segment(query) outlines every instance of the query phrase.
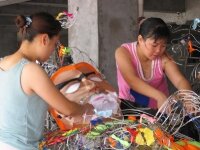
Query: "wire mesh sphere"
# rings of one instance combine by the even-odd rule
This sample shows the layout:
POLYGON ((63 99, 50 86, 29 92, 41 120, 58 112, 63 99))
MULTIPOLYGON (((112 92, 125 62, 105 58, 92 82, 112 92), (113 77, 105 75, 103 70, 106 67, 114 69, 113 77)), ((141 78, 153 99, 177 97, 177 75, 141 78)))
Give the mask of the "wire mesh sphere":
POLYGON ((185 117, 189 115, 192 116, 190 122, 200 111, 200 98, 195 92, 188 90, 180 90, 176 92, 168 98, 158 111, 155 117, 160 124, 161 122, 162 128, 162 129, 170 134, 174 135, 175 134, 179 131, 179 129, 185 125, 184 121, 185 117))

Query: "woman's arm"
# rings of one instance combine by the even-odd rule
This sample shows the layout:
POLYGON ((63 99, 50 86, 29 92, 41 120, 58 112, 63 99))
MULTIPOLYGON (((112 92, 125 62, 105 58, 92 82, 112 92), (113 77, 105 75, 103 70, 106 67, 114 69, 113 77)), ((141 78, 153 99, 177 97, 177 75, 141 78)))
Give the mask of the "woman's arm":
POLYGON ((175 63, 172 58, 171 58, 166 54, 164 54, 162 58, 163 70, 164 68, 165 73, 168 78, 177 89, 180 90, 182 89, 191 90, 191 87, 189 82, 188 81, 183 75, 180 71, 178 67, 175 63))
POLYGON ((122 47, 121 47, 116 50, 115 55, 116 62, 118 66, 120 71, 122 74, 124 78, 131 88, 132 89, 148 97, 150 97, 158 101, 158 106, 162 106, 161 105, 166 99, 167 98, 165 94, 162 92, 156 89, 148 84, 137 76, 136 73, 135 68, 133 68, 133 65, 131 60, 131 56, 126 48, 122 47))
POLYGON ((64 96, 55 86, 41 67, 34 63, 30 63, 26 65, 25 66, 22 73, 21 80, 22 87, 25 93, 30 94, 36 93, 38 95, 49 104, 49 105, 65 115, 82 115, 84 112, 85 114, 86 109, 90 109, 87 111, 91 112, 91 110, 93 107, 89 105, 86 105, 82 106, 76 103, 70 101, 66 98, 64 96))

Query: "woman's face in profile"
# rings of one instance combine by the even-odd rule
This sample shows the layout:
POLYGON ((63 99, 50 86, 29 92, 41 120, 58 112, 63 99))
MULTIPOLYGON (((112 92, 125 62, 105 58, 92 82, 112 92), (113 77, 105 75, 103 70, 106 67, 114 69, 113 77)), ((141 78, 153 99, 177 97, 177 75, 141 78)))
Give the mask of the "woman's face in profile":
POLYGON ((148 39, 143 40, 145 39, 141 40, 143 42, 140 42, 140 44, 142 48, 144 54, 148 59, 153 60, 158 57, 162 55, 166 49, 167 43, 165 39, 159 39, 155 40, 154 38, 146 38, 148 39))

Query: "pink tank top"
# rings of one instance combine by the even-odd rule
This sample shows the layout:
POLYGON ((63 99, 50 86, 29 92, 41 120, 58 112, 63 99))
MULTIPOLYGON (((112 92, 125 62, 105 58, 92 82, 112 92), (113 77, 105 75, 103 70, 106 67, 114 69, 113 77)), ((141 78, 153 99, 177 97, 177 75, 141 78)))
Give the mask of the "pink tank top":
MULTIPOLYGON (((138 56, 137 57, 136 46, 137 42, 132 42, 134 43, 126 43, 121 46, 124 47, 129 51, 132 59, 132 64, 136 71, 138 77, 149 84, 150 85, 166 94, 167 97, 169 95, 167 83, 164 72, 163 73, 161 58, 159 57, 152 61, 152 65, 151 76, 148 80, 144 76, 140 62, 138 56)), ((119 98, 127 100, 135 101, 135 98, 137 97, 133 97, 130 93, 131 88, 130 87, 124 79, 117 65, 117 77, 119 92, 119 98)), ((150 97, 148 107, 153 108, 157 108, 157 101, 151 98, 150 97)))

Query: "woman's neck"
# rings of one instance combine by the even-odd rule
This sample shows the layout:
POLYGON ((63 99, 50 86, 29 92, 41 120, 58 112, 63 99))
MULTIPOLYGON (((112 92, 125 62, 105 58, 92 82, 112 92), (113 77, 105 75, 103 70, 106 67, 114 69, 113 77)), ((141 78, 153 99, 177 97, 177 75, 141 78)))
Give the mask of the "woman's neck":
POLYGON ((143 63, 148 62, 151 61, 143 54, 140 46, 139 45, 138 43, 136 46, 136 50, 138 58, 139 58, 140 62, 145 62, 143 63))
POLYGON ((27 60, 35 62, 36 61, 36 57, 33 55, 32 54, 32 49, 31 51, 32 48, 30 44, 31 43, 22 43, 20 47, 16 53, 19 57, 21 57, 27 59, 27 60))
POLYGON ((24 58, 30 61, 34 61, 35 59, 32 58, 27 54, 19 49, 16 53, 17 56, 23 58, 24 58))

